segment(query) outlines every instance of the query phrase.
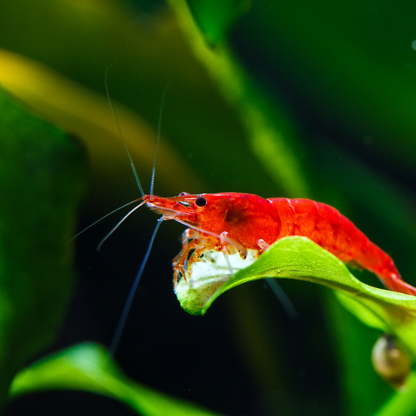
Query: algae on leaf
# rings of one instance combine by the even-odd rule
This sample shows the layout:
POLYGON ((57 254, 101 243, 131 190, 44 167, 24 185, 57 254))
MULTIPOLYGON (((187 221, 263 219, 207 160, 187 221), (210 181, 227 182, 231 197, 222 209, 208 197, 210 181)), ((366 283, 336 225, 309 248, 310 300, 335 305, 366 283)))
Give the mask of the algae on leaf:
POLYGON ((86 157, 80 144, 61 130, 41 120, 18 107, 7 95, 0 91, 0 319, 0 403, 4 402, 11 381, 15 373, 33 357, 52 342, 64 314, 73 287, 72 248, 69 242, 74 230, 76 210, 85 186, 86 157))

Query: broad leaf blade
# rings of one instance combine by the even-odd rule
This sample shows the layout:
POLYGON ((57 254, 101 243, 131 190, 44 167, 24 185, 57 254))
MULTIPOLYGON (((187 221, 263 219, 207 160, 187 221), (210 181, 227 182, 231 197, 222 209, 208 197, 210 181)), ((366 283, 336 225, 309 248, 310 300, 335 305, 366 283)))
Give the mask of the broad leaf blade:
POLYGON ((107 351, 101 346, 86 343, 74 346, 37 362, 19 374, 13 382, 10 393, 11 398, 30 393, 48 390, 66 389, 86 391, 103 395, 119 400, 132 408, 142 415, 149 416, 213 416, 218 415, 204 410, 190 403, 169 397, 134 382, 124 376, 108 355, 107 351))
MULTIPOLYGON (((411 296, 369 286, 361 282, 353 276, 343 262, 305 237, 288 237, 278 241, 264 253, 260 257, 256 262, 236 274, 224 284, 207 301, 195 314, 204 314, 215 300, 226 291, 244 283, 268 277, 301 280, 321 284, 337 291, 337 295, 344 305, 364 323, 370 326, 395 335, 401 339, 416 356, 416 298, 411 296)), ((184 299, 188 294, 187 303, 191 302, 195 292, 191 290, 186 294, 182 294, 184 299)), ((198 303, 202 295, 198 293, 198 303)))

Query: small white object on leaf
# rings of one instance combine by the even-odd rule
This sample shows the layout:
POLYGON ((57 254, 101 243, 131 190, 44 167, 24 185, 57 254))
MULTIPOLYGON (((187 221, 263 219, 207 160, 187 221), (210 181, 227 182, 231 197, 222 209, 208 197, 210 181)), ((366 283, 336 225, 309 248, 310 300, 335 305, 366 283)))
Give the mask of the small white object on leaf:
POLYGON ((258 258, 257 252, 253 250, 248 250, 247 258, 243 260, 238 253, 227 254, 232 271, 232 273, 223 253, 219 251, 210 250, 206 249, 200 259, 189 261, 188 266, 188 275, 186 281, 183 277, 175 287, 175 293, 183 309, 193 315, 200 315, 203 308, 217 291, 236 273, 254 263, 258 258))

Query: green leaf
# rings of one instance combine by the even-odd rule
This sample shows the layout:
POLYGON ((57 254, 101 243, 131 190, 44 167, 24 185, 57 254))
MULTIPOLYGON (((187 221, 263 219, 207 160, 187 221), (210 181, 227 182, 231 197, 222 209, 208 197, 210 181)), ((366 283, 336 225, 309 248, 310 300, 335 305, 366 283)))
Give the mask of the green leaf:
POLYGON ((392 396, 373 416, 411 416, 415 415, 416 409, 416 402, 414 399, 416 392, 416 374, 412 373, 409 378, 406 384, 406 394, 402 394, 398 393, 392 396))
POLYGON ((0 323, 0 403, 5 399, 9 385, 15 373, 30 359, 53 341, 66 309, 73 286, 72 259, 72 245, 68 243, 75 227, 76 211, 85 183, 85 154, 79 143, 59 129, 27 113, 17 106, 0 90, 0 323))
POLYGON ((124 376, 108 355, 107 351, 102 347, 95 344, 86 343, 77 345, 38 361, 17 375, 11 387, 10 399, 24 394, 48 390, 66 389, 79 390, 100 394, 119 400, 132 408, 142 415, 147 416, 214 416, 218 414, 207 411, 187 402, 169 397, 134 382, 124 376))
POLYGON ((198 282, 191 280, 187 282, 180 281, 182 290, 177 292, 181 305, 188 305, 188 312, 195 314, 204 314, 215 300, 226 291, 244 283, 270 277, 275 278, 294 279, 321 284, 337 291, 338 298, 348 310, 364 323, 369 326, 395 335, 416 355, 416 297, 369 286, 361 282, 353 276, 343 262, 305 237, 294 236, 281 239, 260 256, 256 262, 240 271, 221 285, 224 280, 224 271, 219 271, 218 276, 211 276, 210 281, 206 285, 202 284, 197 291, 195 287, 198 282), (212 288, 212 281, 216 281, 221 287, 213 294, 208 294, 206 300, 202 303, 203 295, 212 288))
POLYGON ((251 0, 187 0, 188 6, 196 22, 203 34, 208 44, 214 46, 219 41, 225 39, 227 31, 236 18, 243 12, 247 10, 251 4, 251 0))

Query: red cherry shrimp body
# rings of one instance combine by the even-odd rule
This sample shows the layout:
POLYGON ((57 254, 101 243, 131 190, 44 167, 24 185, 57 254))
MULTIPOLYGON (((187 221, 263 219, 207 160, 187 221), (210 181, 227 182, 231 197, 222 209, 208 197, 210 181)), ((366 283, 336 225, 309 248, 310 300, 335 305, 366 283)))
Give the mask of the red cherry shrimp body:
POLYGON ((253 194, 233 193, 224 193, 191 195, 183 193, 176 197, 164 198, 146 194, 144 200, 150 209, 164 216, 165 220, 174 220, 188 226, 202 234, 205 248, 216 250, 227 249, 236 249, 243 258, 247 249, 258 251, 259 255, 265 248, 281 238, 289 236, 305 236, 333 254, 344 262, 359 266, 376 274, 388 289, 416 296, 416 288, 403 281, 391 257, 371 241, 349 220, 331 206, 307 199, 263 198, 253 194))

